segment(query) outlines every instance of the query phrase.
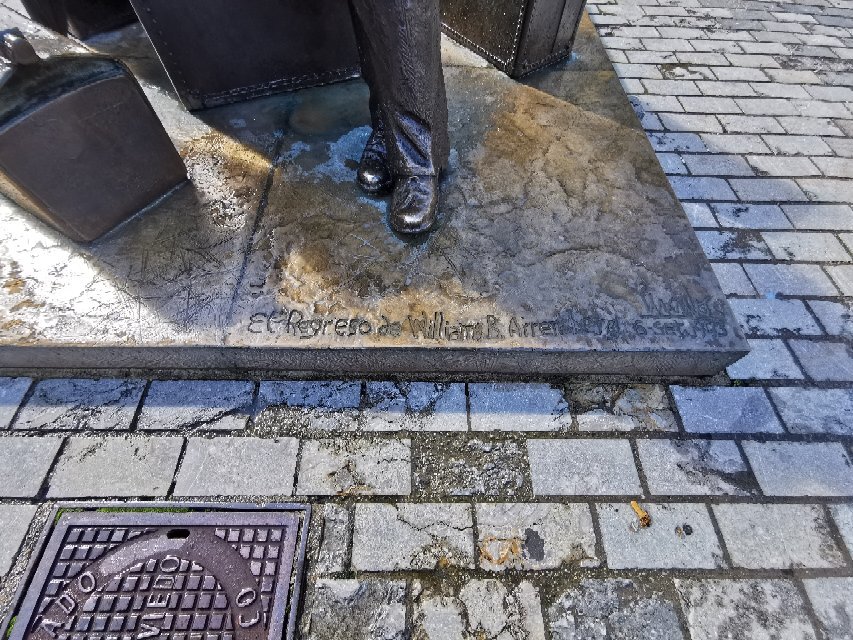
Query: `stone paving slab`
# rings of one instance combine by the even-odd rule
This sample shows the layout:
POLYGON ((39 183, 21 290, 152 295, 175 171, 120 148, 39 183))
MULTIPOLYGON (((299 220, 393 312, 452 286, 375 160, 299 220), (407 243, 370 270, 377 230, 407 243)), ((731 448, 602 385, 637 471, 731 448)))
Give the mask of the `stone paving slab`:
POLYGON ((567 394, 580 432, 620 431, 677 432, 678 425, 664 386, 660 385, 635 385, 627 386, 583 384, 568 386, 567 394))
POLYGON ((0 429, 4 429, 9 427, 16 412, 27 391, 31 387, 32 380, 28 378, 12 378, 4 377, 0 379, 0 429))
POLYGON ((289 496, 293 494, 294 477, 299 444, 297 440, 292 438, 265 440, 254 438, 208 438, 190 438, 187 443, 186 450, 174 489, 174 495, 191 497, 232 496, 289 496))
POLYGON ((681 597, 692 640, 716 640, 723 638, 734 640, 816 640, 816 636, 807 614, 805 602, 794 584, 787 580, 678 580, 675 585, 681 597))
POLYGON ((771 388, 770 394, 788 430, 794 433, 823 433, 849 436, 853 436, 853 389, 821 389, 787 388, 771 388))
POLYGON ((679 387, 672 387, 673 395, 686 431, 694 433, 746 433, 755 432, 781 433, 783 430, 763 389, 759 388, 739 388, 729 387, 701 388, 679 387))
POLYGON ((846 566, 844 557, 832 539, 825 511, 822 507, 814 505, 768 504, 720 504, 712 507, 725 543, 734 566, 751 569, 842 568, 846 566))
POLYGON ((376 495, 405 496, 411 494, 411 441, 407 439, 398 440, 384 439, 348 439, 344 440, 308 440, 303 443, 300 460, 296 494, 307 496, 312 495, 339 496, 376 495))
POLYGON ((527 445, 534 496, 563 495, 639 495, 642 490, 630 446, 626 440, 580 439, 571 440, 540 439, 527 441, 527 445))
POLYGON ((166 495, 171 485, 184 440, 176 437, 162 437, 150 438, 125 436, 121 437, 71 437, 52 474, 47 494, 49 498, 122 497, 161 497, 166 495))
POLYGON ((608 579, 582 579, 579 584, 559 593, 547 610, 546 616, 551 636, 554 640, 571 640, 599 638, 612 638, 620 640, 686 640, 680 626, 678 611, 681 607, 673 595, 660 592, 644 580, 612 578, 608 579))
POLYGON ((32 520, 36 512, 36 507, 31 505, 0 505, 0 577, 4 577, 9 571, 17 553, 29 529, 32 520))
POLYGON ((853 626, 851 622, 853 618, 853 578, 821 578, 804 580, 803 583, 810 602, 818 620, 825 630, 825 637, 831 640, 842 640, 853 636, 853 626))
POLYGON ((612 569, 716 569, 725 567, 723 554, 706 507, 702 504, 642 504, 651 517, 651 526, 644 528, 639 526, 637 515, 627 502, 622 504, 613 503, 596 505, 596 509, 608 567, 612 569))
POLYGON ((3 471, 3 481, 0 485, 0 498, 32 498, 38 494, 62 443, 62 439, 50 437, 30 438, 9 437, 0 439, 0 467, 3 471))
POLYGON ((478 534, 479 567, 488 571, 502 572, 513 570, 540 570, 576 567, 596 567, 601 563, 596 554, 596 537, 589 507, 584 504, 488 503, 476 505, 475 510, 478 534))
POLYGON ((765 443, 748 441, 743 443, 743 447, 756 478, 764 494, 770 496, 853 496, 853 466, 849 454, 840 443, 797 443, 787 442, 765 443))
POLYGON ((319 574, 337 573, 346 571, 349 561, 349 549, 351 545, 351 513, 348 508, 335 504, 325 504, 322 508, 322 538, 315 567, 319 574))
POLYGON ((346 638, 354 640, 403 640, 407 637, 406 626, 406 606, 407 586, 405 581, 365 580, 343 580, 319 579, 313 589, 311 608, 307 615, 303 616, 302 635, 308 640, 325 640, 333 638, 346 638))
POLYGON ((229 381, 153 381, 148 389, 137 424, 138 430, 202 430, 235 431, 244 429, 251 413, 255 386, 253 382, 229 381))
POLYGON ((464 384, 368 382, 366 386, 366 406, 364 410, 364 430, 369 431, 468 431, 467 399, 464 384))
POLYGON ((847 547, 850 554, 853 555, 853 504, 842 504, 829 507, 837 527, 847 547))
POLYGON ((118 430, 130 428, 145 386, 145 381, 112 379, 92 380, 55 379, 41 381, 35 385, 33 393, 21 410, 14 426, 16 429, 49 430, 118 430))
POLYGON ((547 431, 568 430, 571 426, 570 408, 560 389, 545 384, 521 384, 504 383, 500 384, 469 384, 471 419, 471 430, 476 431, 547 431))
POLYGON ((729 495, 742 496, 755 495, 757 487, 734 441, 718 440, 637 440, 637 447, 639 456, 651 495, 729 495))
POLYGON ((472 512, 470 505, 457 504, 358 504, 355 509, 355 519, 352 558, 352 567, 358 571, 432 570, 437 568, 456 567, 474 568, 474 546, 472 512))

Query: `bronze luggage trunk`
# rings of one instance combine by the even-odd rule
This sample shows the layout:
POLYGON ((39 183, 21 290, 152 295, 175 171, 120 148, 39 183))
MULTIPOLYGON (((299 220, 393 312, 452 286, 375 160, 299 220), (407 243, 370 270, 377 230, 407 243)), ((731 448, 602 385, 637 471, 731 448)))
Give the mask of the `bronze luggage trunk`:
POLYGON ((582 15, 585 0, 441 0, 442 20, 445 31, 450 37, 481 55, 513 78, 518 78, 569 56, 582 15))
POLYGON ((0 80, 0 191, 75 241, 92 241, 148 206, 186 180, 185 166, 137 82, 123 64, 108 58, 89 56, 59 56, 40 61, 19 32, 0 34, 0 54, 12 62, 11 74, 0 80))
POLYGON ((359 74, 358 54, 348 4, 344 0, 185 0, 131 0, 181 99, 189 109, 206 108, 286 90, 319 85, 355 77, 359 74))
POLYGON ((23 5, 32 19, 53 30, 65 35, 71 35, 83 40, 98 34, 115 29, 136 21, 136 16, 128 0, 22 0, 23 5))

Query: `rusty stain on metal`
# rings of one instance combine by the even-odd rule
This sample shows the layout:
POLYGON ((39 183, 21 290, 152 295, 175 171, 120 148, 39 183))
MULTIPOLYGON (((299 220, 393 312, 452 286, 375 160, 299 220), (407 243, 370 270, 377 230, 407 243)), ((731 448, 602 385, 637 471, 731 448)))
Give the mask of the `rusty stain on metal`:
POLYGON ((301 529, 304 525, 298 511, 264 511, 174 512, 63 513, 49 539, 19 610, 9 640, 196 640, 278 640, 292 635, 287 619, 293 608, 290 595, 299 583, 301 529))

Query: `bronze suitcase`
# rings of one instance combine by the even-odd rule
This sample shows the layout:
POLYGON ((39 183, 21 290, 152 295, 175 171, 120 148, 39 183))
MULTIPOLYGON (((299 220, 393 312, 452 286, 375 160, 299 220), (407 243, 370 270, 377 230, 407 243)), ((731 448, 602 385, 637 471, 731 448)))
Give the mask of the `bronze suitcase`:
POLYGON ((453 39, 484 57, 513 78, 518 78, 570 56, 586 0, 441 0, 442 21, 445 33, 453 39))
POLYGON ((0 54, 12 68, 0 81, 0 191, 29 211, 74 240, 85 242, 94 240, 164 196, 187 179, 185 166, 137 82, 123 64, 101 56, 56 56, 42 61, 17 31, 0 32, 0 54))
POLYGON ((79 39, 84 40, 100 33, 116 29, 136 21, 136 16, 128 0, 22 0, 22 4, 32 19, 53 30, 65 35, 71 35, 79 39))
POLYGON ((133 5, 171 79, 180 98, 189 109, 206 108, 287 90, 319 85, 356 77, 359 73, 358 51, 346 0, 132 0, 133 5))

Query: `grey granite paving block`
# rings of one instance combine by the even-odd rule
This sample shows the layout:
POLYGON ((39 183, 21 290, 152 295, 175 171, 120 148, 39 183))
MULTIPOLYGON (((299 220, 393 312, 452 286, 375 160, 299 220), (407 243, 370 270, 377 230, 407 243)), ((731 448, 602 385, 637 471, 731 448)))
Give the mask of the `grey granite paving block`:
POLYGON ((138 430, 170 430, 193 429, 232 431, 244 429, 251 413, 254 393, 254 383, 241 381, 153 381, 148 391, 137 424, 138 430))
POLYGON ((37 383, 31 396, 19 414, 14 426, 18 429, 81 430, 85 429, 100 430, 112 430, 129 429, 145 386, 145 381, 109 379, 98 380, 78 379, 50 379, 37 383))
POLYGON ((639 495, 642 491, 628 440, 602 439, 578 439, 568 440, 542 439, 527 441, 533 492, 535 496, 562 495, 639 495))
POLYGON ((763 443, 747 441, 743 443, 743 447, 757 480, 764 494, 770 496, 853 496, 853 465, 848 454, 840 443, 803 443, 775 442, 763 443))
POLYGON ((0 468, 3 474, 3 481, 0 485, 0 498, 29 498, 37 495, 62 443, 62 438, 46 437, 23 438, 19 437, 0 438, 0 468))
POLYGON ((446 589, 436 588, 425 588, 416 580, 414 590, 419 593, 415 602, 413 621, 413 638, 420 640, 476 640, 485 639, 506 640, 546 640, 545 632, 539 593, 535 586, 526 580, 512 587, 493 579, 474 579, 464 584, 455 595, 445 595, 446 589))
POLYGON ((316 382, 290 381, 286 382, 261 382, 258 401, 259 411, 253 422, 256 435, 266 436, 285 435, 300 435, 307 432, 352 431, 363 428, 363 421, 359 409, 361 402, 361 382, 320 381, 316 382))
POLYGON ((471 429, 475 431, 551 431, 570 428, 571 424, 570 408, 561 389, 544 384, 519 383, 500 383, 496 384, 469 384, 471 420, 471 429))
POLYGON ((513 503, 486 503, 476 505, 479 562, 480 568, 491 571, 560 569, 574 567, 597 567, 600 563, 595 550, 596 537, 589 507, 585 504, 513 503))
POLYGON ((788 430, 794 433, 826 433, 838 435, 853 435, 853 389, 827 389, 778 387, 770 389, 770 394, 788 430))
POLYGON ((805 377, 782 340, 774 339, 749 339, 750 353, 739 361, 727 368, 728 375, 734 380, 801 380, 805 377))
MULTIPOLYGON (((759 294, 768 298, 773 298, 779 295, 792 296, 838 296, 838 291, 826 273, 819 265, 800 264, 747 264, 743 266, 759 294)), ((841 269, 847 268, 841 265, 841 269)))
POLYGON ((727 495, 745 496, 755 494, 757 487, 734 441, 718 440, 654 440, 637 440, 640 461, 646 477, 650 493, 654 495, 727 495))
POLYGON ((770 259, 772 255, 758 232, 749 230, 741 230, 739 231, 698 231, 696 234, 708 258, 712 260, 755 260, 770 259))
POLYGON ((326 574, 346 571, 348 564, 349 549, 351 544, 351 513, 347 507, 330 503, 321 506, 322 514, 322 527, 321 538, 315 568, 320 574, 326 574))
POLYGON ((746 273, 740 264, 730 263, 713 263, 712 267, 723 290, 726 295, 736 295, 751 296, 757 294, 746 273))
POLYGON ((753 569, 838 568, 846 566, 845 560, 832 539, 823 507, 818 505, 786 504, 720 504, 712 507, 734 567, 753 569))
POLYGON ((4 577, 12 567, 16 555, 29 529, 32 519, 36 513, 37 507, 33 505, 0 505, 0 578, 4 577))
POLYGON ((730 305, 740 323, 742 329, 748 336, 766 337, 816 336, 823 333, 801 300, 752 299, 731 299, 730 305))
POLYGON ((372 580, 368 579, 348 580, 317 579, 306 613, 303 616, 300 636, 308 640, 406 640, 409 636, 407 632, 406 615, 407 583, 402 581, 372 580))
MULTIPOLYGON (((666 593, 645 581, 614 578, 610 579, 587 579, 559 594, 546 610, 547 621, 553 640, 591 640, 601 638, 616 640, 685 640, 680 625, 678 614, 679 605, 674 594, 666 593)), ((670 582, 667 591, 672 591, 670 582)))
POLYGON ((853 578, 829 578, 807 579, 803 581, 808 598, 817 617, 826 632, 825 640, 851 640, 853 636, 853 578))
POLYGON ((853 504, 846 504, 834 505, 829 508, 838 529, 851 555, 853 555, 853 504))
POLYGON ((159 437, 153 438, 124 436, 120 437, 74 437, 70 439, 52 474, 47 496, 51 498, 112 497, 164 497, 170 488, 184 439, 176 437, 159 437))
POLYGON ((280 382, 261 382, 259 396, 261 406, 274 406, 278 405, 314 409, 335 410, 356 408, 360 407, 361 382, 314 381, 284 381, 280 382))
POLYGON ((849 339, 853 338, 853 302, 847 301, 839 302, 831 301, 811 300, 807 303, 819 320, 829 335, 837 336, 849 339))
POLYGON ((293 494, 294 475, 298 451, 298 440, 293 438, 269 439, 233 437, 189 438, 174 490, 174 495, 191 497, 212 496, 289 496, 293 494))
POLYGON ((596 508, 608 569, 717 569, 725 566, 721 548, 705 505, 701 504, 656 504, 642 503, 642 507, 651 517, 651 526, 644 528, 639 525, 638 516, 627 501, 623 503, 598 504, 596 508))
POLYGON ((405 496, 411 494, 411 441, 407 439, 398 440, 384 439, 349 439, 304 440, 300 460, 296 494, 303 495, 387 495, 405 496))
POLYGON ((851 256, 833 234, 828 232, 766 232, 762 234, 765 241, 776 259, 782 260, 822 262, 851 262, 851 256))
POLYGON ((421 431, 468 431, 467 403, 465 385, 460 383, 454 384, 376 382, 367 382, 367 396, 364 415, 366 431, 396 431, 400 430, 421 431))
POLYGON ((352 555, 352 568, 358 571, 431 570, 439 567, 474 567, 474 546, 472 512, 468 504, 434 504, 358 504, 355 508, 355 519, 352 555))
POLYGON ((807 374, 816 381, 829 381, 840 382, 853 381, 853 348, 846 343, 838 342, 816 342, 800 340, 792 340, 790 344, 807 374))
POLYGON ((463 496, 526 497, 530 495, 529 469, 525 442, 517 437, 503 438, 497 441, 452 434, 432 434, 428 437, 419 437, 413 442, 414 490, 417 495, 430 497, 463 496))
MULTIPOLYGON (((853 265, 839 265, 826 267, 827 272, 844 296, 853 296, 853 265)), ((828 295, 837 295, 837 293, 827 294, 828 295)))
POLYGON ((634 386, 581 384, 570 386, 567 391, 570 403, 576 416, 579 430, 592 432, 613 431, 629 431, 672 432, 678 431, 677 421, 666 394, 666 387, 659 385, 638 385, 634 386))
POLYGON ((8 428, 19 406, 31 384, 32 380, 28 378, 18 378, 0 377, 0 429, 8 428))
POLYGON ((748 387, 720 387, 698 388, 674 386, 671 390, 686 431, 694 433, 779 433, 783 430, 763 389, 748 387))
POLYGON ((795 585, 787 580, 689 580, 676 580, 676 587, 681 597, 685 616, 692 640, 817 640, 806 610, 806 605, 795 585))

